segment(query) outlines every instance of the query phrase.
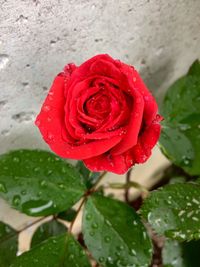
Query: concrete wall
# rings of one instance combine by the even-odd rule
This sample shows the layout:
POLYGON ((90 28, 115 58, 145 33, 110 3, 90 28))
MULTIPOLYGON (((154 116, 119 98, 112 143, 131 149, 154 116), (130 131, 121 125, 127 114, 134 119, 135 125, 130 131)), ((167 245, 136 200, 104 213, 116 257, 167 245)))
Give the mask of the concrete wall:
POLYGON ((66 63, 74 61, 78 64, 98 53, 108 53, 113 56, 133 65, 141 72, 142 76, 157 97, 161 96, 169 84, 185 72, 194 59, 200 56, 200 0, 87 0, 0 0, 0 153, 18 147, 46 147, 33 123, 34 118, 38 111, 50 85, 54 77, 63 67, 66 63))

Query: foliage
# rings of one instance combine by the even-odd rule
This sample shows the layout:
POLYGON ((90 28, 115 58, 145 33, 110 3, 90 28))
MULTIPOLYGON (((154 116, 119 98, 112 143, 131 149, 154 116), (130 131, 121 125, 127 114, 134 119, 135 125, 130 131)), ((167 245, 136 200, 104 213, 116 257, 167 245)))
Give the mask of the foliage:
POLYGON ((165 155, 175 164, 181 167, 190 175, 200 175, 200 102, 200 61, 195 61, 189 70, 188 74, 176 81, 169 89, 165 97, 162 109, 162 114, 164 117, 163 128, 160 140, 161 147, 165 155))
POLYGON ((124 184, 118 182, 109 184, 99 183, 103 177, 104 173, 92 173, 80 162, 75 166, 47 151, 26 149, 13 151, 0 156, 0 196, 9 203, 11 207, 29 216, 41 216, 36 222, 40 222, 32 237, 30 250, 18 256, 18 234, 30 226, 16 230, 0 221, 0 267, 57 267, 61 266, 72 267, 90 267, 93 260, 97 266, 112 267, 144 267, 153 266, 152 260, 155 256, 152 243, 155 247, 155 234, 165 238, 162 254, 163 267, 195 267, 200 265, 199 259, 200 239, 200 112, 200 64, 197 59, 193 64, 186 75, 174 83, 169 89, 164 100, 162 111, 164 118, 162 135, 160 141, 161 148, 164 153, 171 161, 172 165, 165 170, 161 181, 153 191, 149 193, 145 187, 129 180, 124 184), (104 189, 110 186, 118 190, 124 190, 126 203, 109 197, 104 189), (82 229, 75 238, 72 233, 75 222, 80 212, 83 207, 82 229), (132 202, 128 199, 130 187, 134 187, 141 192, 141 197, 132 202), (133 207, 140 208, 137 213, 133 207))

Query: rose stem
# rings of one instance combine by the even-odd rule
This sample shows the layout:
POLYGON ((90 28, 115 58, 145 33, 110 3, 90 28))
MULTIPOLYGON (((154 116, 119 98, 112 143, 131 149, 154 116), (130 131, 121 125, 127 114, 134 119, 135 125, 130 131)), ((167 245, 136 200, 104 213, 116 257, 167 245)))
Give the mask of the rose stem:
POLYGON ((9 239, 17 235, 18 234, 19 234, 24 231, 38 223, 41 222, 47 218, 51 216, 46 216, 41 218, 40 218, 37 220, 25 226, 18 230, 16 230, 16 232, 6 236, 5 238, 1 239, 1 242, 4 242, 9 239))
MULTIPOLYGON (((126 174, 126 184, 129 184, 131 179, 131 176, 132 168, 130 169, 129 170, 126 174)), ((129 203, 129 187, 127 187, 126 189, 125 187, 125 192, 124 196, 126 203, 129 203)))
POLYGON ((88 190, 85 194, 77 210, 75 218, 73 220, 70 225, 69 229, 69 233, 72 233, 72 229, 78 216, 80 212, 82 207, 84 204, 88 196, 91 195, 94 191, 95 193, 96 188, 100 182, 104 177, 107 172, 103 172, 98 179, 91 189, 88 190))

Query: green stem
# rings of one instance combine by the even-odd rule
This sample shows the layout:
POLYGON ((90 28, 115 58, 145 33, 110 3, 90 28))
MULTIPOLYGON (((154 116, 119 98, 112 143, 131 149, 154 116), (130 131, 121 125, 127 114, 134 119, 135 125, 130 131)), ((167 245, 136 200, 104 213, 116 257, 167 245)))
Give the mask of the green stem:
MULTIPOLYGON (((129 187, 125 187, 125 192, 124 196, 126 203, 129 203, 129 187)), ((132 169, 128 169, 130 170, 126 173, 126 184, 130 183, 131 177, 131 175, 132 169)))
POLYGON ((107 173, 108 172, 103 172, 98 179, 91 189, 88 191, 94 192, 99 184, 105 176, 107 173))
POLYGON ((149 193, 149 192, 145 187, 138 183, 133 181, 131 181, 129 182, 124 184, 122 183, 111 183, 107 186, 114 189, 127 189, 134 188, 140 190, 140 191, 145 193, 149 193))
POLYGON ((33 226, 38 223, 41 222, 47 218, 51 216, 44 216, 46 217, 42 217, 35 221, 34 221, 31 223, 25 226, 18 230, 16 230, 16 233, 13 233, 9 235, 5 236, 6 237, 0 240, 2 242, 4 242, 17 235, 33 226))
POLYGON ((80 212, 88 196, 92 194, 94 192, 95 192, 98 185, 104 177, 105 176, 107 172, 103 172, 98 179, 91 189, 88 190, 85 194, 77 210, 77 211, 76 215, 74 219, 71 223, 69 229, 69 233, 72 233, 72 229, 80 212))
POLYGON ((77 210, 76 215, 70 225, 68 232, 71 233, 72 233, 72 229, 80 212, 82 207, 84 204, 87 198, 87 196, 85 195, 82 200, 77 210))

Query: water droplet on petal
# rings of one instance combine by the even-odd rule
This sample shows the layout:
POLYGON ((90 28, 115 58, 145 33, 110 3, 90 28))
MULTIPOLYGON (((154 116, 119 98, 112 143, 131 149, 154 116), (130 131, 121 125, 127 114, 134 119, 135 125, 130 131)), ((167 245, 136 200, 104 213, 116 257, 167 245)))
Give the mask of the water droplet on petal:
POLYGON ((48 105, 44 105, 42 109, 43 111, 47 112, 51 110, 51 107, 48 105))
POLYGON ((37 127, 38 126, 39 127, 41 123, 41 122, 38 118, 35 123, 37 127))
POLYGON ((48 132, 47 137, 49 143, 54 142, 55 138, 54 134, 53 134, 50 132, 48 132))

